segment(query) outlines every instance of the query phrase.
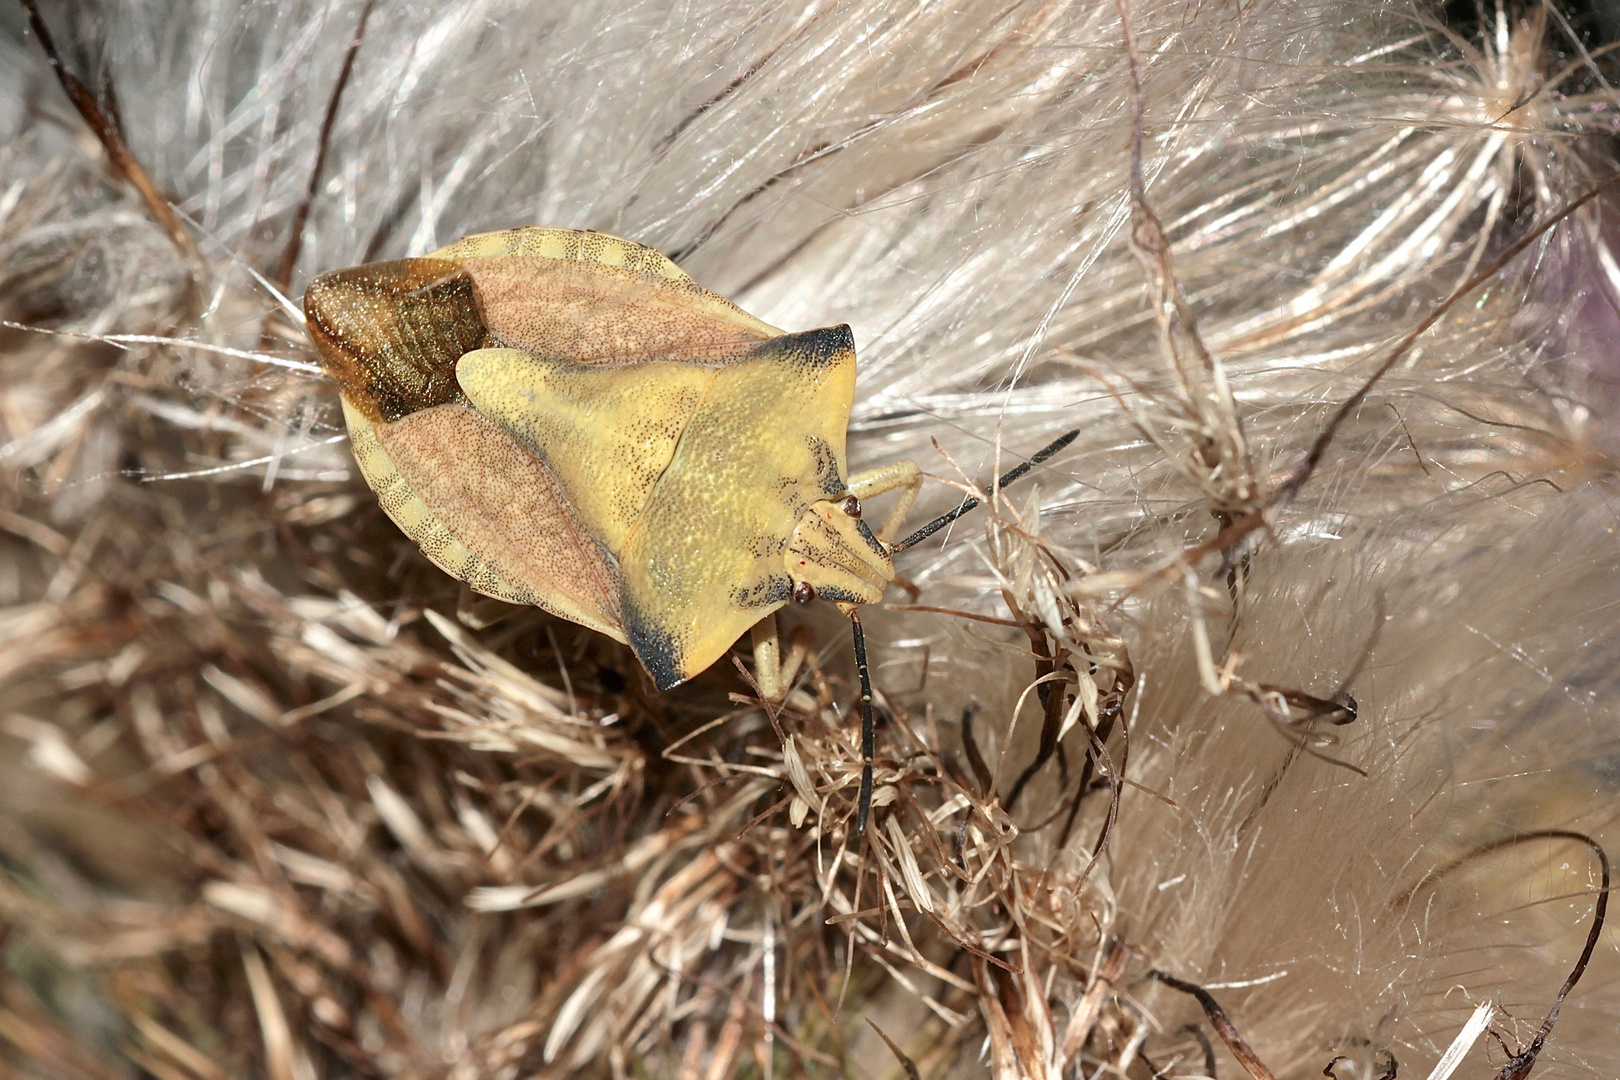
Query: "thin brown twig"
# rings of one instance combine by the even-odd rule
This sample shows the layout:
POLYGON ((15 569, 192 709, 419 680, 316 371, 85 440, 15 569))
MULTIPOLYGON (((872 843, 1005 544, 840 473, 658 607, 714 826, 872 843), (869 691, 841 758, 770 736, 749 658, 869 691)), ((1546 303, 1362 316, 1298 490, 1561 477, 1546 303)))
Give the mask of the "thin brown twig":
POLYGON ((347 50, 338 78, 332 90, 318 138, 316 157, 312 166, 306 191, 295 212, 288 241, 274 280, 279 290, 286 292, 301 249, 304 229, 321 181, 332 133, 346 87, 350 81, 357 56, 375 0, 366 0, 359 17, 354 35, 347 50))
POLYGON ((1508 246, 1499 256, 1454 290, 1396 342, 1390 353, 1352 395, 1341 404, 1318 435, 1302 461, 1292 474, 1267 497, 1259 513, 1289 501, 1312 476, 1338 432, 1350 415, 1366 398, 1378 382, 1407 354, 1420 338, 1465 297, 1500 273, 1506 266, 1558 224, 1620 182, 1620 171, 1616 171, 1593 187, 1567 204, 1518 240, 1508 246))
POLYGON ((1600 885, 1596 895, 1591 924, 1583 949, 1531 1042, 1518 1052, 1510 1053, 1508 1061, 1497 1074, 1496 1080, 1524 1080, 1528 1077, 1556 1022, 1565 999, 1582 977, 1600 939, 1605 921, 1611 882, 1611 869, 1606 850, 1590 835, 1572 830, 1549 829, 1529 832, 1484 844, 1428 873, 1396 899, 1396 906, 1402 905, 1418 893, 1466 864, 1499 851, 1536 840, 1567 840, 1585 845, 1598 859, 1600 867, 1600 885))
POLYGON ((1072 891, 1073 895, 1079 896, 1094 869, 1097 865, 1117 822, 1122 789, 1120 778, 1107 749, 1089 719, 1082 715, 1079 721, 1086 731, 1093 748, 1107 772, 1106 777, 1110 786, 1110 800, 1105 820, 1086 866, 1082 871, 1072 891))
POLYGON ((1211 1025, 1233 1055, 1255 1080, 1276 1080, 1275 1076, 1242 1037, 1216 999, 1200 986, 1175 977, 1157 969, 1148 972, 1148 977, 1179 991, 1193 996, 1201 1005, 1211 1025))
POLYGON ((200 258, 195 242, 179 216, 168 201, 159 192, 148 174, 131 152, 118 125, 101 107, 88 87, 66 67, 35 0, 20 0, 28 18, 29 24, 60 84, 75 108, 104 148, 115 173, 132 185, 182 257, 195 264, 200 258))
MULTIPOLYGON (((1201 562, 1208 554, 1227 551, 1250 534, 1268 526, 1271 511, 1288 503, 1314 474, 1342 426, 1388 372, 1409 353, 1419 339, 1462 300, 1500 273, 1506 266, 1556 226, 1620 182, 1620 171, 1616 171, 1550 215, 1547 219, 1507 247, 1499 256, 1458 286, 1394 344, 1389 353, 1355 391, 1335 410, 1297 467, 1250 512, 1224 520, 1215 538, 1196 544, 1142 575, 1135 587, 1201 562)), ((1132 99, 1133 137, 1132 196, 1135 201, 1142 195, 1140 132, 1143 108, 1138 57, 1130 21, 1128 0, 1117 0, 1134 88, 1132 99)))
POLYGON ((978 614, 957 609, 930 605, 900 604, 884 604, 883 611, 907 611, 939 614, 957 617, 962 619, 1027 630, 1030 624, 1025 621, 1016 620, 978 614))
POLYGON ((889 1037, 879 1026, 868 1017, 867 1022, 872 1029, 880 1038, 894 1055, 901 1065, 909 1080, 921 1080, 921 1076, 917 1066, 889 1037))

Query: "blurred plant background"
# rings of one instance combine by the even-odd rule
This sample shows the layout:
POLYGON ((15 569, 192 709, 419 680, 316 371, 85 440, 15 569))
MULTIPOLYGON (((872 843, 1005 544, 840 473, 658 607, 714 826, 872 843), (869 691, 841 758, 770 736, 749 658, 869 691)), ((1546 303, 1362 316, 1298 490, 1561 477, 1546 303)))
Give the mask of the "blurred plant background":
POLYGON ((1275 1076, 1426 1076, 1455 1044, 1458 1076, 1606 1077, 1620 1054, 1620 966, 1607 928, 1534 1060, 1525 1056, 1591 931, 1620 807, 1620 553, 1614 460, 1620 421, 1620 285, 1611 194, 1588 196, 1615 171, 1617 10, 1599 3, 1100 0, 464 3, 105 0, 38 7, 62 57, 160 195, 146 201, 61 89, 22 7, 0 8, 0 1044, 0 1077, 191 1080, 231 1077, 1233 1076, 1240 1066, 1196 999, 1150 972, 1202 986, 1275 1076), (855 469, 909 455, 931 475, 919 521, 1067 428, 1081 437, 995 505, 900 559, 908 585, 865 616, 879 694, 878 809, 866 838, 851 835, 859 756, 847 625, 812 606, 789 616, 807 658, 784 710, 766 711, 729 661, 668 695, 653 692, 626 648, 528 609, 474 632, 457 622, 458 589, 385 519, 349 459, 335 391, 314 366, 296 304, 319 271, 431 250, 463 234, 530 223, 598 229, 642 241, 775 326, 853 325, 862 363, 850 448, 855 469))

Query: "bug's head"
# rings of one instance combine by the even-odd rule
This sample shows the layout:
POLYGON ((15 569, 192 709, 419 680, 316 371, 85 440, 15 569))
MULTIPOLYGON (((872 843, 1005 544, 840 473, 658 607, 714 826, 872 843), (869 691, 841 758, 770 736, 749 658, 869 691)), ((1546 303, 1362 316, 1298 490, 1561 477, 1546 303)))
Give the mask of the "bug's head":
POLYGON ((859 503, 852 495, 839 500, 816 500, 805 509, 792 533, 784 555, 795 588, 794 598, 802 603, 817 598, 860 604, 876 603, 895 574, 888 547, 879 541, 862 519, 859 503))

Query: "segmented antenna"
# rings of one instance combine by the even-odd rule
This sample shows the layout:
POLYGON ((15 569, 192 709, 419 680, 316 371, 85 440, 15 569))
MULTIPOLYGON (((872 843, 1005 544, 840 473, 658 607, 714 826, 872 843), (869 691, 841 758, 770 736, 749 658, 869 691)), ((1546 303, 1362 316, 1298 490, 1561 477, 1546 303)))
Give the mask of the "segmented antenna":
POLYGON ((851 607, 845 611, 851 621, 855 656, 861 691, 862 750, 863 764, 858 803, 856 834, 863 834, 869 817, 873 783, 874 728, 871 683, 863 628, 857 611, 851 607))
MULTIPOLYGON (((892 546, 891 552, 903 551, 930 536, 980 505, 980 500, 970 495, 955 509, 934 519, 892 546)), ((1080 429, 1074 429, 1060 436, 1022 463, 1002 475, 997 482, 996 489, 1002 489, 1026 475, 1033 467, 1045 461, 1074 441, 1080 433, 1080 429)))
MULTIPOLYGON (((858 804, 856 830, 857 835, 864 833, 870 814, 873 779, 874 730, 871 682, 863 629, 857 610, 852 606, 838 605, 851 620, 855 656, 861 691, 862 754, 863 762, 858 804)), ((1062 435, 1038 451, 1028 459, 1001 476, 994 487, 1001 490, 1026 475, 1033 467, 1045 461, 1074 441, 1081 432, 1078 428, 1062 435)), ((953 510, 933 520, 891 547, 891 552, 903 551, 921 541, 980 505, 980 500, 970 496, 953 510)))

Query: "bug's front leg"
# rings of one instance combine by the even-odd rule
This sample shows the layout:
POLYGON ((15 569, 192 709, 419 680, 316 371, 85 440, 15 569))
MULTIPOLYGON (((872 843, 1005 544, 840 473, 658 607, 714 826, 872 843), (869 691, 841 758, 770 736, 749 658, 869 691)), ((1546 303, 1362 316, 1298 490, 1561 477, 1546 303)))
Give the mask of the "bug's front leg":
POLYGON ((900 488, 904 490, 876 533, 879 540, 886 544, 892 543, 918 495, 923 481, 921 470, 915 462, 906 458, 851 477, 848 490, 859 500, 900 488))
POLYGON ((863 628, 856 605, 839 602, 835 605, 851 621, 854 649, 861 694, 860 704, 861 718, 861 746, 862 768, 857 806, 856 837, 864 833, 870 814, 873 793, 874 721, 872 702, 873 696, 863 628))

